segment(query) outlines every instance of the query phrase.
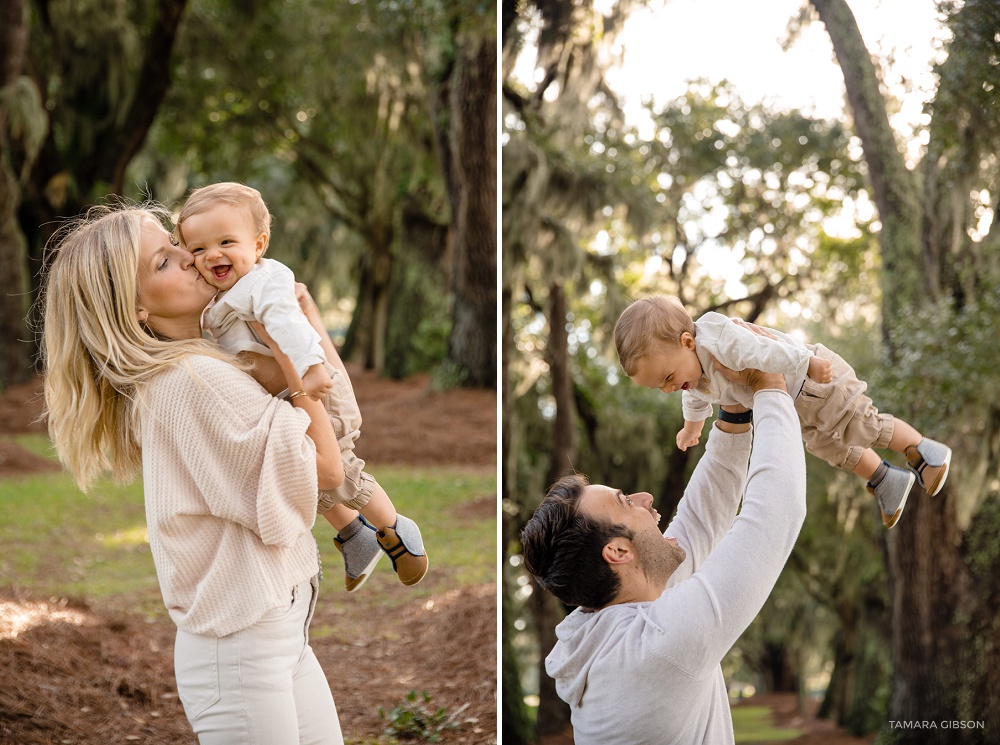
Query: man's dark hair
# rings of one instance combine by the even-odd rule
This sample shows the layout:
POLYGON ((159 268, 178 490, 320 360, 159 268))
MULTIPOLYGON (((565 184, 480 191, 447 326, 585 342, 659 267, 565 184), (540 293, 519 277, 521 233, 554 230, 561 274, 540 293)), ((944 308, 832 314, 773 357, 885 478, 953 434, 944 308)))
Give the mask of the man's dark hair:
POLYGON ((634 538, 633 532, 624 526, 602 522, 578 511, 579 497, 589 482, 584 475, 571 475, 561 479, 551 486, 542 502, 520 534, 526 568, 543 588, 567 605, 598 609, 611 603, 619 592, 620 580, 602 556, 603 547, 616 537, 634 538))

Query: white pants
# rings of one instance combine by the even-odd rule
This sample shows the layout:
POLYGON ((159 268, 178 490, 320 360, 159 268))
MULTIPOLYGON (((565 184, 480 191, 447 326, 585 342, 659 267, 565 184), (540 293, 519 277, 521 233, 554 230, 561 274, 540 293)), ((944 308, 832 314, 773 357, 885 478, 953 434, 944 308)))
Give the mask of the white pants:
POLYGON ((253 626, 222 638, 197 635, 178 630, 175 645, 175 672, 180 700, 201 745, 343 745, 343 738, 335 705, 326 677, 308 642, 308 627, 315 605, 316 579, 294 587, 290 605, 270 611, 253 626))

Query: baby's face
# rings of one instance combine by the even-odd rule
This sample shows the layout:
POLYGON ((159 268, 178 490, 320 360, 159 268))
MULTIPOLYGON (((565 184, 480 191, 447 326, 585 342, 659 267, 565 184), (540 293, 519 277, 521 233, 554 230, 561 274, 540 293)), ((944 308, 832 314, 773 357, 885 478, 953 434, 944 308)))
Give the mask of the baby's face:
POLYGON ((667 394, 695 388, 700 384, 703 372, 700 361, 695 350, 695 340, 688 332, 681 336, 680 344, 663 344, 638 360, 635 371, 630 380, 641 386, 660 390, 667 394))
POLYGON ((248 215, 238 207, 221 204, 208 210, 186 218, 181 226, 185 248, 193 255, 196 268, 209 284, 223 291, 231 288, 238 280, 249 272, 263 253, 267 242, 267 234, 256 234, 248 215))

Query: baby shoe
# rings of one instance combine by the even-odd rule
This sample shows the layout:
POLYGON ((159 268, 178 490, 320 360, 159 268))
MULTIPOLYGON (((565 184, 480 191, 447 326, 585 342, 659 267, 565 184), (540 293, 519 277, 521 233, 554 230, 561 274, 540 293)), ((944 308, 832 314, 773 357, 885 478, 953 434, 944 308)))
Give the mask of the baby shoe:
POLYGON ((918 445, 906 448, 905 453, 908 467, 915 473, 921 485, 929 496, 934 496, 941 490, 948 476, 952 452, 949 447, 939 442, 924 437, 918 445))
POLYGON ((359 514, 356 519, 339 533, 334 540, 335 546, 342 555, 345 563, 345 587, 348 592, 355 592, 365 583, 383 554, 376 533, 376 528, 359 514))
POLYGON ((419 529, 414 521, 402 515, 397 515, 397 521, 395 525, 376 532, 378 543, 391 559, 394 570, 403 584, 408 586, 415 585, 425 576, 428 566, 428 561, 419 529))
POLYGON ((893 466, 884 461, 867 485, 867 490, 877 499, 885 528, 892 528, 897 522, 903 511, 909 493, 915 480, 914 474, 909 472, 905 469, 893 466))

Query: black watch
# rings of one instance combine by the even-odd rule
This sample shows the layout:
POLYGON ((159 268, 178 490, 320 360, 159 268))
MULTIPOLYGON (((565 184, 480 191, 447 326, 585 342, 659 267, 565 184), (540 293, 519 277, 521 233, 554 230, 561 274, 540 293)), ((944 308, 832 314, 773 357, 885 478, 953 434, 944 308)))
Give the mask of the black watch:
POLYGON ((720 407, 718 415, 718 419, 724 422, 732 424, 748 424, 752 422, 753 418, 753 410, 750 409, 743 413, 736 414, 728 412, 720 407))

